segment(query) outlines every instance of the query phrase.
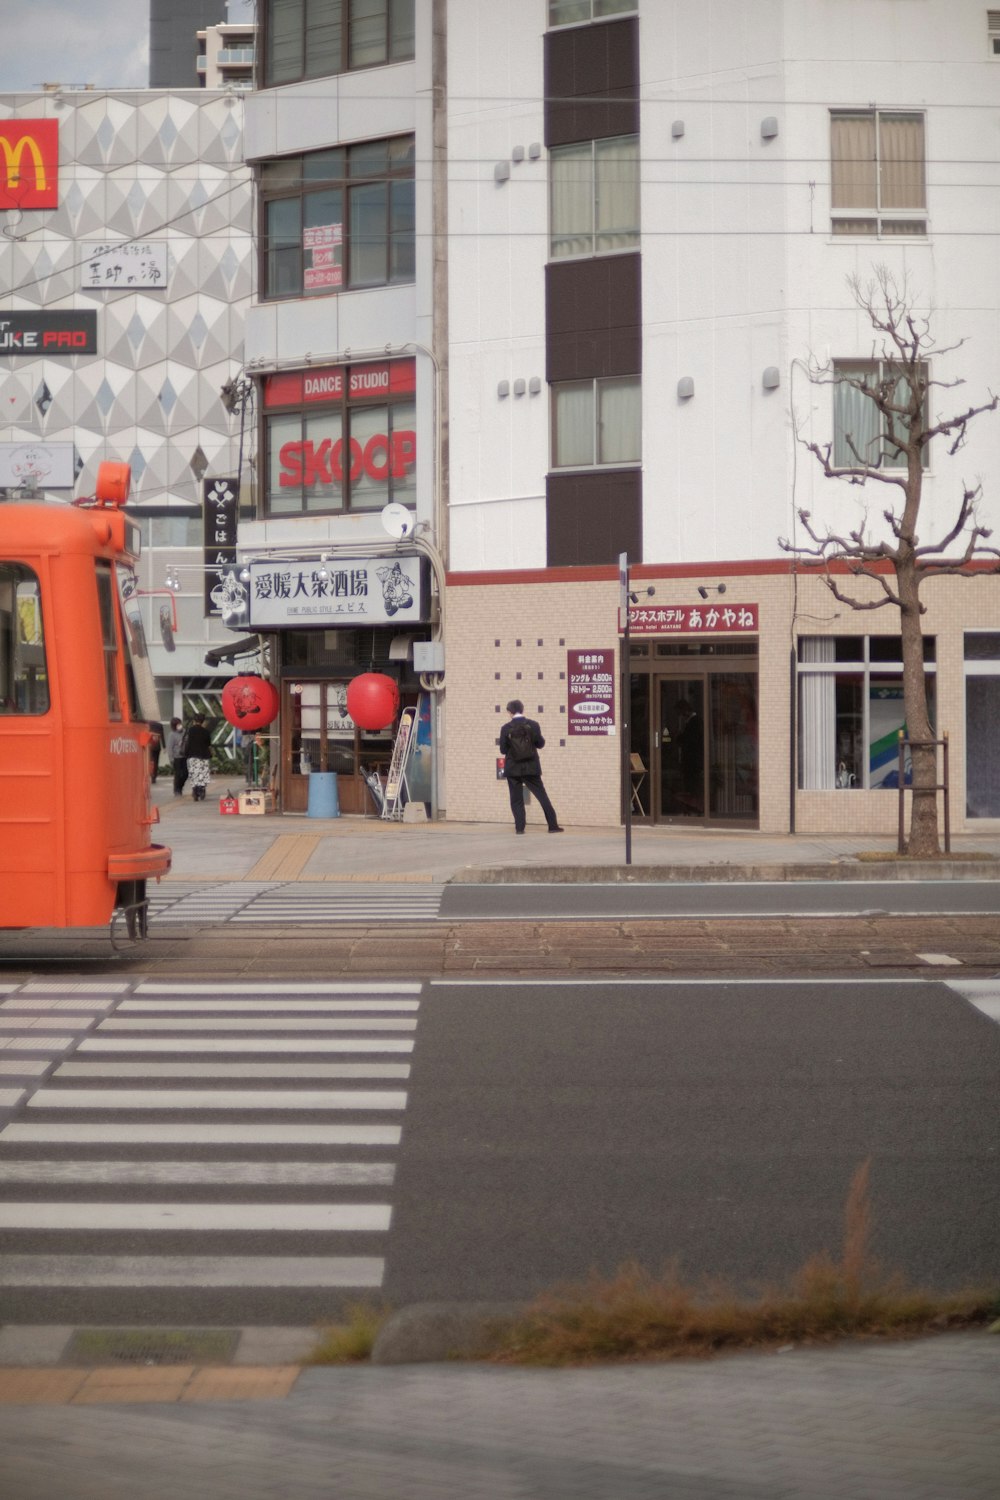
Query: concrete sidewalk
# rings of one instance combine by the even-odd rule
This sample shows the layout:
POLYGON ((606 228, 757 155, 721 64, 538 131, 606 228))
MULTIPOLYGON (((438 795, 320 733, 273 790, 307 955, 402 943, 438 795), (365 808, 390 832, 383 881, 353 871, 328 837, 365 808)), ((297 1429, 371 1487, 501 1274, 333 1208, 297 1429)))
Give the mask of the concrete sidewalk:
POLYGON ((849 1344, 683 1362, 548 1371, 460 1364, 305 1369, 287 1394, 259 1382, 240 1399, 189 1399, 124 1392, 90 1393, 96 1404, 0 1406, 5 1493, 19 1500, 129 1500, 138 1493, 145 1500, 288 1500, 669 1500, 995 1500, 1000 1476, 1000 1338, 980 1332, 895 1343, 849 1344))
POLYGON ((153 795, 162 819, 153 836, 173 849, 173 866, 168 880, 196 881, 268 880, 426 882, 528 880, 691 880, 872 878, 1000 878, 1000 830, 953 838, 952 853, 978 857, 912 865, 895 860, 896 838, 870 835, 773 835, 735 830, 680 830, 674 826, 635 826, 632 831, 632 864, 626 868, 624 829, 569 827, 564 834, 549 836, 543 823, 530 824, 525 838, 515 838, 512 823, 384 822, 374 817, 347 816, 320 820, 300 815, 221 816, 218 799, 228 786, 216 777, 204 804, 173 796, 169 777, 154 782, 153 795), (885 863, 870 864, 868 857, 877 852, 887 856, 885 863))

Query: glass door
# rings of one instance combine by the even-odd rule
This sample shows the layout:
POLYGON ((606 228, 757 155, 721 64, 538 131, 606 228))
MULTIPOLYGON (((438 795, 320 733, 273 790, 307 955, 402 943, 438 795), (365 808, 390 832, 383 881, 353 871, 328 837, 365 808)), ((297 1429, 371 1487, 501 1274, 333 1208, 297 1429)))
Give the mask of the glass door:
POLYGON ((658 682, 658 726, 659 816, 670 821, 683 819, 702 820, 706 817, 706 766, 705 677, 659 677, 658 682))

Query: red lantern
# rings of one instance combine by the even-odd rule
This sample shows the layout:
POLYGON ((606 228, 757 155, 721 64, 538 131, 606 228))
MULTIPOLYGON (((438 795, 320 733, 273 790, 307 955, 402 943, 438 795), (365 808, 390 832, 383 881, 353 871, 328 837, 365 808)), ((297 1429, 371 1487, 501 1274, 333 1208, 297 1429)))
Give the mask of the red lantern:
POLYGON ((356 677, 348 684, 346 696, 347 711, 354 723, 362 730, 374 731, 384 729, 393 722, 398 712, 400 699, 398 686, 395 680, 383 674, 369 672, 356 677))
POLYGON ((227 721, 242 730, 253 731, 264 728, 276 718, 279 710, 279 693, 272 683, 258 676, 241 676, 229 680, 223 689, 222 698, 223 713, 227 721))

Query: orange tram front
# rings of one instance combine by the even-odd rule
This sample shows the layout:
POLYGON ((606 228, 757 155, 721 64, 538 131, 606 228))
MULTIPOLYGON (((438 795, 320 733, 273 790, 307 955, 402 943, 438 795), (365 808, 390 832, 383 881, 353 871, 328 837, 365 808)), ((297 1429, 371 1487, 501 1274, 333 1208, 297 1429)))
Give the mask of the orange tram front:
POLYGON ((159 819, 150 797, 150 724, 159 718, 136 592, 137 530, 120 509, 128 495, 127 465, 101 464, 97 499, 74 504, 0 504, 0 929, 91 927, 108 923, 120 908, 132 937, 146 934, 146 881, 170 870, 170 850, 151 841, 151 827, 159 819))

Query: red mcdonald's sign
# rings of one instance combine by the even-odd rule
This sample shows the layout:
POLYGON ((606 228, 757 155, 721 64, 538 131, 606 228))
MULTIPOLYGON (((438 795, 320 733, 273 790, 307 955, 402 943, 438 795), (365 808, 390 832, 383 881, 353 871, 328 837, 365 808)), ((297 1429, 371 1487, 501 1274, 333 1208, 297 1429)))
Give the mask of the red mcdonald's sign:
POLYGON ((58 207, 58 120, 8 119, 0 122, 0 210, 50 208, 58 207))

